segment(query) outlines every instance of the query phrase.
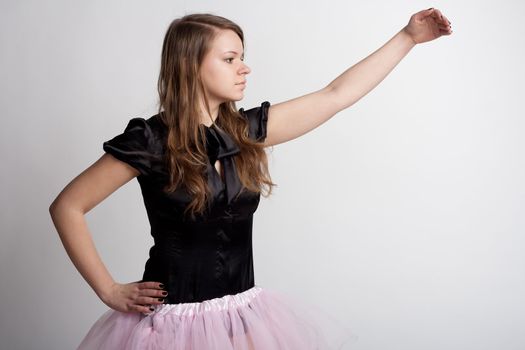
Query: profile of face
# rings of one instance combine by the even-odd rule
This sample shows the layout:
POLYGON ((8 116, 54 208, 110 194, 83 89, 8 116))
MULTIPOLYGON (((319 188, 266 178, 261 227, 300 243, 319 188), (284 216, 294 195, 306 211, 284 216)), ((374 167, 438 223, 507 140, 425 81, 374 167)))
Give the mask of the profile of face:
POLYGON ((214 39, 210 49, 206 54, 200 68, 200 73, 202 81, 210 102, 213 104, 219 104, 224 102, 241 100, 244 96, 244 90, 246 86, 246 75, 250 73, 250 69, 244 62, 244 51, 241 39, 233 30, 220 30, 214 39))

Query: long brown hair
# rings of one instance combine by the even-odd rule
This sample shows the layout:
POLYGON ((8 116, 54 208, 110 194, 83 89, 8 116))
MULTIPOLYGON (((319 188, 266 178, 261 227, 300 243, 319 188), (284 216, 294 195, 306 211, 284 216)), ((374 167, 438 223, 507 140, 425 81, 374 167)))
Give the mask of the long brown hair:
MULTIPOLYGON (((169 174, 169 182, 163 190, 170 192, 174 191, 180 186, 184 186, 193 199, 185 210, 184 214, 190 212, 192 217, 197 213, 203 213, 212 196, 205 177, 208 159, 205 142, 205 130, 200 127, 200 112, 199 103, 202 98, 209 113, 207 97, 199 72, 202 61, 209 50, 218 30, 227 29, 234 31, 240 38, 244 49, 244 36, 240 26, 223 17, 206 13, 186 15, 173 21, 166 32, 163 44, 160 72, 158 82, 159 104, 158 110, 162 120, 168 129, 166 149, 169 174)), ((267 196, 271 195, 273 184, 268 169, 268 159, 262 143, 256 142, 248 137, 248 121, 238 111, 234 101, 220 103, 216 125, 229 134, 240 148, 240 153, 235 156, 235 164, 240 181, 246 189, 267 196), (267 186, 267 193, 262 193, 263 186, 267 186)))

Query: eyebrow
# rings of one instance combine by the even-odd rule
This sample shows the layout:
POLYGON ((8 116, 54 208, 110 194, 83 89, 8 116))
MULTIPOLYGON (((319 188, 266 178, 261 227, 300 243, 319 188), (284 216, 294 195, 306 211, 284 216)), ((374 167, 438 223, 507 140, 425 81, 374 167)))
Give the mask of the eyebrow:
MULTIPOLYGON (((225 53, 230 53, 239 54, 235 51, 232 50, 224 52, 225 53)), ((243 53, 244 55, 244 52, 243 53)))

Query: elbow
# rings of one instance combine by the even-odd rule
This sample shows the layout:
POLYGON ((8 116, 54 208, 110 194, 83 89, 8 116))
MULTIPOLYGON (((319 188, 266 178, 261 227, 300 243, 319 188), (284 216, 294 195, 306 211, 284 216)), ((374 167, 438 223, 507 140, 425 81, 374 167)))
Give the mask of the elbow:
POLYGON ((56 198, 50 205, 48 209, 49 213, 51 216, 52 218, 56 213, 58 209, 59 205, 59 203, 58 198, 56 198))
POLYGON ((50 205, 48 209, 50 215, 53 219, 65 213, 73 212, 80 213, 83 215, 85 215, 87 211, 85 210, 76 203, 72 202, 66 198, 59 195, 50 205))
POLYGON ((49 206, 48 210, 52 218, 58 214, 59 212, 68 207, 63 198, 59 195, 53 201, 49 206))
POLYGON ((327 98, 330 103, 330 105, 334 107, 336 111, 334 114, 343 110, 351 106, 354 102, 352 98, 347 91, 342 91, 341 88, 331 84, 330 84, 324 88, 327 98))
POLYGON ((330 97, 330 100, 334 106, 335 105, 338 111, 342 111, 342 110, 346 109, 356 103, 359 99, 358 95, 356 95, 355 91, 342 89, 341 87, 328 85, 327 90, 330 97))

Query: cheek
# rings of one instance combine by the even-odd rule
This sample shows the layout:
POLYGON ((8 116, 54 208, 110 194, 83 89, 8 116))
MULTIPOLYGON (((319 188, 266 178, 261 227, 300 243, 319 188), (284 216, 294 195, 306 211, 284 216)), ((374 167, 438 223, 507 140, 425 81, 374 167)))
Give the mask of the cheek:
POLYGON ((216 79, 224 76, 227 72, 227 67, 219 61, 210 61, 206 66, 206 73, 208 76, 208 80, 216 79))
POLYGON ((217 91, 217 92, 222 90, 231 88, 231 73, 226 67, 216 66, 212 68, 214 69, 209 69, 206 74, 204 79, 205 79, 206 84, 210 90, 217 91))

